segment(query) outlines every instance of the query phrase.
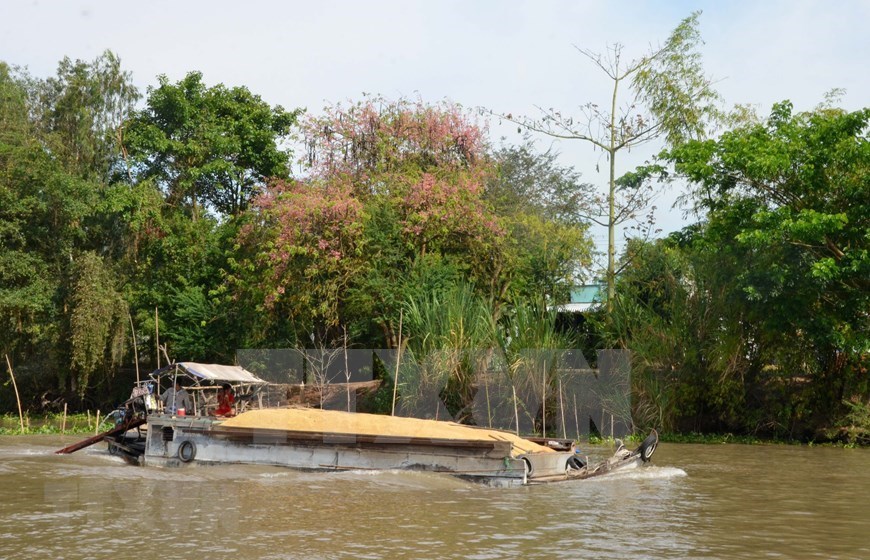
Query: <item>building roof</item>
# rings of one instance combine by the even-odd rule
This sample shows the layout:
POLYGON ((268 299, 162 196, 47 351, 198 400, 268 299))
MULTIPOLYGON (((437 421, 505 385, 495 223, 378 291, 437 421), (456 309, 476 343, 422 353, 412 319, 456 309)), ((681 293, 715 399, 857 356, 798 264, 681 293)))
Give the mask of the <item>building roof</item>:
POLYGON ((573 287, 570 292, 570 302, 560 305, 556 308, 558 312, 573 313, 578 313, 587 311, 603 303, 606 299, 606 286, 603 284, 587 284, 573 287))

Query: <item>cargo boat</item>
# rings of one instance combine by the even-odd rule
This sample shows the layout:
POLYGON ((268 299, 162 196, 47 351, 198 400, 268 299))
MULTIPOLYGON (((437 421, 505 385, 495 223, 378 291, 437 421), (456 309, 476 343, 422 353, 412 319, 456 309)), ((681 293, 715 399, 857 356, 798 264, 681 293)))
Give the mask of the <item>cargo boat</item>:
MULTIPOLYGON (((572 440, 523 438, 509 432, 441 421, 306 408, 254 408, 229 418, 210 416, 196 404, 192 415, 160 412, 149 397, 153 392, 140 390, 124 405, 122 418, 113 430, 59 451, 71 452, 101 440, 108 440, 110 451, 137 465, 172 467, 227 463, 283 466, 298 469, 333 471, 348 470, 418 470, 448 474, 492 485, 509 486, 585 479, 641 465, 650 460, 658 442, 655 430, 635 450, 628 450, 620 442, 612 457, 593 465, 577 451, 572 440), (147 420, 147 430, 141 429, 147 420)), ((240 386, 260 388, 266 383, 241 367, 183 363, 170 370, 176 377, 181 373, 200 384, 191 387, 207 388, 216 383, 232 381, 240 386)), ((161 374, 151 376, 159 389, 161 374)))

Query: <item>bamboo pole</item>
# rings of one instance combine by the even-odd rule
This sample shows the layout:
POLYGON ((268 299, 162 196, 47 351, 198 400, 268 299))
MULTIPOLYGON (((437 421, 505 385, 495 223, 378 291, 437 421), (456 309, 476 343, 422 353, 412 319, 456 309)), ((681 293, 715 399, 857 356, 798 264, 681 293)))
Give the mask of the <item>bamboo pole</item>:
POLYGON ((566 430, 565 415, 563 399, 562 388, 562 380, 560 376, 559 381, 559 397, 561 417, 562 425, 563 439, 567 439, 566 430))
POLYGON ((403 340, 402 342, 403 320, 403 310, 400 310, 400 320, 398 342, 398 346, 396 362, 392 400, 391 416, 395 416, 395 409, 397 397, 397 392, 399 373, 399 369, 401 358, 403 340))
POLYGON ((62 434, 65 433, 66 424, 67 418, 68 405, 65 401, 64 406, 64 408, 62 424, 61 431, 62 434))
POLYGON ((137 387, 140 382, 140 377, 138 357, 137 345, 135 328, 133 322, 132 315, 128 313, 128 317, 130 321, 132 336, 134 355, 134 360, 136 372, 136 379, 137 387))
POLYGON ((542 390, 542 437, 546 438, 546 409, 547 387, 546 364, 543 369, 542 390))
POLYGON ((99 432, 100 420, 101 420, 100 411, 98 408, 96 413, 95 420, 95 434, 96 436, 99 432))
POLYGON ((347 335, 346 326, 344 325, 342 326, 343 334, 343 346, 345 367, 346 387, 347 408, 347 412, 351 412, 350 382, 351 375, 349 371, 348 363, 347 346, 347 335))
POLYGON ((577 439, 578 442, 580 439, 580 428, 578 412, 576 397, 576 393, 572 394, 573 398, 574 408, 575 424, 577 439))
POLYGON ((488 378, 485 382, 485 393, 487 405, 488 428, 492 429, 492 414, 491 409, 489 389, 488 378))
POLYGON ((515 415, 516 435, 519 436, 520 434, 519 426, 518 405, 516 390, 515 386, 512 384, 513 401, 514 407, 515 415))
POLYGON ((21 433, 23 434, 25 430, 24 422, 21 403, 16 381, 14 377, 13 369, 7 353, 5 357, 7 364, 9 373, 12 380, 13 386, 15 392, 19 416, 21 433))
POLYGON ((157 369, 160 369, 160 354, 159 331, 159 322, 158 309, 155 305, 155 338, 156 342, 157 364, 157 369))

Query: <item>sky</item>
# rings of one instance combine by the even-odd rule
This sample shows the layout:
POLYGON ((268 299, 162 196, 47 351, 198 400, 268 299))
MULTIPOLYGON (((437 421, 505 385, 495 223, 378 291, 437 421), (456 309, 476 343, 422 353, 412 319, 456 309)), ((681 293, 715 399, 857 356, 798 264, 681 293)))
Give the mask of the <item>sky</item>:
MULTIPOLYGON (((117 54, 140 90, 156 84, 160 73, 177 82, 189 71, 202 71, 206 85, 246 86, 269 103, 316 113, 326 104, 359 100, 364 93, 437 101, 448 99, 469 108, 485 107, 499 113, 536 116, 540 105, 570 112, 587 102, 608 102, 610 83, 576 48, 604 51, 609 44, 622 43, 626 57, 635 58, 663 42, 678 23, 697 9, 703 12, 700 21, 704 67, 728 106, 751 103, 764 115, 774 102, 790 99, 798 110, 813 109, 833 87, 847 90, 839 105, 849 110, 870 106, 870 1, 864 0, 597 1, 441 0, 198 1, 4 0, 0 4, 0 61, 26 67, 36 77, 52 76, 63 57, 91 61, 108 48, 117 54)), ((606 167, 587 144, 538 137, 539 148, 559 151, 562 164, 576 167, 585 182, 605 186, 606 167)), ((658 226, 665 232, 679 229, 695 219, 671 207, 680 187, 675 187, 658 201, 658 226)), ((490 122, 490 138, 518 144, 522 139, 515 126, 490 122)), ((654 145, 617 159, 618 173, 632 170, 654 151, 654 145)), ((593 230, 597 247, 606 247, 606 233, 593 230)))

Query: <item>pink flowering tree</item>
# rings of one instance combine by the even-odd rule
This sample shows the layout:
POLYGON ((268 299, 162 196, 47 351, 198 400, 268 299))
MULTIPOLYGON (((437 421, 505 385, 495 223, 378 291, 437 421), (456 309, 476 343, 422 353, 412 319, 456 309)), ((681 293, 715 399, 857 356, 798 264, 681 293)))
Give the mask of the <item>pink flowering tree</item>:
POLYGON ((322 115, 309 117, 302 124, 306 145, 306 161, 313 175, 322 178, 346 175, 353 177, 356 187, 367 188, 370 193, 380 192, 388 176, 422 171, 474 169, 486 164, 484 135, 486 130, 456 104, 445 102, 433 106, 410 100, 389 101, 376 96, 346 107, 340 104, 327 106, 322 115))
POLYGON ((407 184, 398 200, 402 218, 403 231, 419 253, 424 254, 433 248, 477 253, 493 248, 499 236, 504 233, 498 219, 482 199, 483 181, 473 174, 463 173, 445 178, 425 172, 421 177, 407 184))
POLYGON ((327 325, 338 324, 340 296, 348 284, 360 262, 359 248, 361 228, 362 204, 351 194, 350 184, 338 182, 327 184, 280 181, 273 184, 253 201, 256 219, 241 230, 241 240, 253 249, 252 261, 263 287, 264 310, 271 311, 278 307, 289 310, 300 319, 317 321, 327 325))
POLYGON ((483 197, 483 189, 493 169, 485 150, 484 130, 468 112, 451 103, 428 105, 419 101, 370 99, 345 107, 339 104, 327 107, 322 114, 303 120, 308 176, 299 182, 271 184, 252 204, 251 223, 243 232, 262 286, 262 304, 267 311, 288 314, 334 328, 353 319, 365 323, 354 332, 380 333, 387 345, 395 344, 400 305, 413 290, 421 290, 431 274, 471 281, 483 291, 498 291, 503 249, 504 228, 483 197))
POLYGON ((326 183, 350 181, 354 195, 366 203, 377 198, 392 205, 401 224, 404 242, 418 254, 436 251, 464 253, 489 248, 503 232, 495 215, 482 198, 485 183, 493 168, 486 155, 484 139, 485 129, 457 105, 445 102, 431 106, 419 101, 400 100, 393 102, 377 97, 346 107, 338 104, 327 107, 321 116, 311 117, 303 122, 307 148, 307 160, 313 177, 326 183))

